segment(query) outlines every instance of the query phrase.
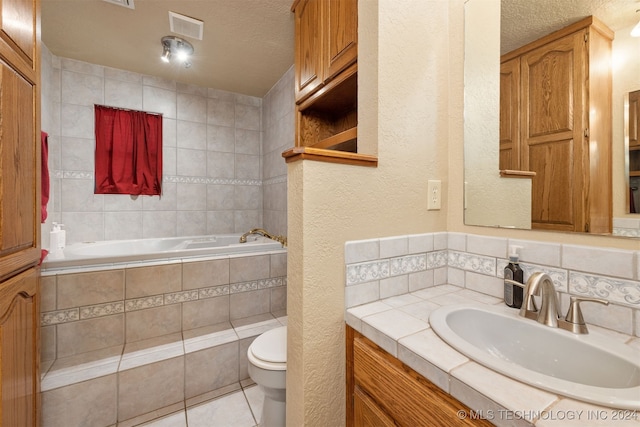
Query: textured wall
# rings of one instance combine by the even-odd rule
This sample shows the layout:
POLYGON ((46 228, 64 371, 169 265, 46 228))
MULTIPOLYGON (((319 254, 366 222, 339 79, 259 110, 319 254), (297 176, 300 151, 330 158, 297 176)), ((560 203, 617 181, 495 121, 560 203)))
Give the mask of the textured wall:
MULTIPOLYGON (((359 1, 359 140, 368 152, 378 152, 379 167, 371 168, 307 161, 288 164, 289 233, 290 245, 288 252, 288 330, 287 425, 326 426, 343 425, 345 415, 344 386, 344 288, 345 284, 344 245, 345 241, 419 232, 446 230, 447 198, 443 199, 443 211, 427 211, 427 179, 441 179, 445 195, 447 186, 447 155, 449 136, 450 81, 449 68, 449 9, 461 11, 456 2, 444 1, 404 0, 400 5, 396 0, 359 1)), ((460 14, 454 21, 462 23, 460 14)))

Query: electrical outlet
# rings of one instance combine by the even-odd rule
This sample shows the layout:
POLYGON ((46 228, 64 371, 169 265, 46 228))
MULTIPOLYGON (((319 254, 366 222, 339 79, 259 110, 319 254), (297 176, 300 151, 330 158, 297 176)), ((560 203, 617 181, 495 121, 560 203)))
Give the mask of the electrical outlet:
POLYGON ((441 210, 441 180, 428 180, 428 195, 427 210, 441 210))

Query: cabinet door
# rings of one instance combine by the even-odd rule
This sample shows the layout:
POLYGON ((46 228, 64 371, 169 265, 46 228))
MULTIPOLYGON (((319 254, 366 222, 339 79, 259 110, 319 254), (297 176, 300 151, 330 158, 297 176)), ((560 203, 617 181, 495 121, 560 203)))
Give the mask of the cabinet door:
POLYGON ((2 426, 22 426, 26 427, 38 425, 37 415, 39 380, 38 368, 39 364, 38 339, 38 315, 39 311, 37 299, 38 277, 38 269, 31 269, 1 283, 0 288, 0 412, 2 426))
POLYGON ((38 248, 36 223, 40 223, 36 217, 40 210, 37 205, 39 198, 36 167, 39 163, 37 157, 39 151, 36 145, 36 132, 39 127, 34 114, 38 103, 36 86, 8 65, 0 61, 0 132, 1 136, 0 143, 1 152, 0 163, 0 280, 29 265, 36 265, 40 256, 38 248))
MULTIPOLYGON (((0 3, 0 38, 7 43, 10 47, 9 51, 17 55, 34 69, 34 59, 36 54, 36 50, 35 12, 38 6, 36 0, 2 0, 0 3)), ((8 60, 13 61, 13 56, 8 60)))
POLYGON ((359 387, 357 385, 354 390, 354 427, 391 427, 396 425, 392 419, 359 387))
POLYGON ((325 0, 301 0, 296 6, 294 11, 295 17, 295 66, 296 98, 298 102, 302 100, 323 84, 323 36, 324 11, 323 4, 325 0))
POLYGON ((325 33, 325 57, 324 64, 326 68, 324 80, 328 81, 357 60, 357 27, 358 23, 357 16, 357 0, 331 0, 324 3, 327 8, 326 15, 327 23, 325 33))
POLYGON ((571 231, 588 231, 588 221, 584 204, 587 197, 589 184, 584 166, 588 156, 584 134, 586 127, 584 110, 586 51, 585 30, 573 34, 549 43, 522 56, 521 62, 522 98, 522 169, 537 172, 532 182, 532 228, 571 231))
POLYGON ((520 170, 520 155, 519 116, 520 106, 519 102, 520 98, 520 61, 518 57, 501 64, 500 79, 500 106, 499 149, 499 170, 520 170))

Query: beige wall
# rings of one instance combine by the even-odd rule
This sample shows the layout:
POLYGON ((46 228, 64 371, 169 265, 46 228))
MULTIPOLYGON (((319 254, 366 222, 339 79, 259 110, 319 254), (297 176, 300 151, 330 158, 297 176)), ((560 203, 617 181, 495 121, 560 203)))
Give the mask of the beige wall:
POLYGON ((344 392, 344 288, 345 284, 344 245, 346 241, 397 235, 441 231, 461 231, 470 233, 638 249, 638 240, 465 226, 463 220, 463 0, 359 0, 359 143, 364 152, 378 154, 379 165, 376 169, 300 160, 288 165, 288 325, 287 424, 293 426, 337 426, 343 424, 345 415, 344 392), (426 211, 428 179, 442 179, 444 196, 441 211, 426 211))

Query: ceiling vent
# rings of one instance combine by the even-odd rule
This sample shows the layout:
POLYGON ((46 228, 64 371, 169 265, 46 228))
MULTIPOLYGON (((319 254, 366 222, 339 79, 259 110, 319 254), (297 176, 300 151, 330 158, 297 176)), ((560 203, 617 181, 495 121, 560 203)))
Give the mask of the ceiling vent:
POLYGON ((193 18, 169 11, 169 15, 170 31, 181 35, 199 40, 203 40, 203 30, 204 22, 193 18))
POLYGON ((121 6, 132 9, 135 9, 134 2, 134 0, 102 0, 105 1, 105 2, 121 6))

